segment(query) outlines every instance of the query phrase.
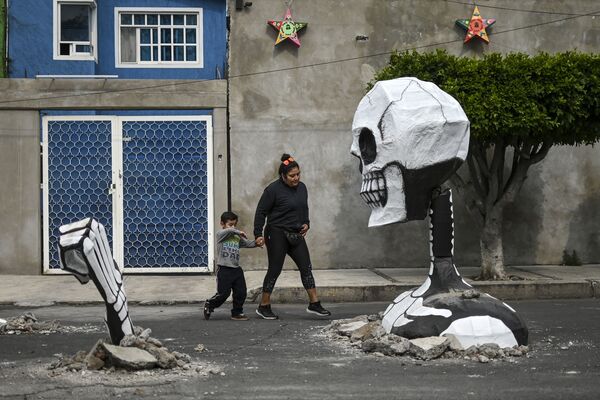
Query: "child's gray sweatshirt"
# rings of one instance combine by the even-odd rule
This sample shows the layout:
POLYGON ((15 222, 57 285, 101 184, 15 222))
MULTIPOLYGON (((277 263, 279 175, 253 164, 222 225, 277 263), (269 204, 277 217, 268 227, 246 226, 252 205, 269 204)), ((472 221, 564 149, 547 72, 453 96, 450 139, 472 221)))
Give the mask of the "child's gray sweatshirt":
POLYGON ((244 238, 240 236, 240 231, 234 228, 226 228, 216 232, 217 244, 216 249, 217 265, 235 268, 239 268, 239 251, 240 247, 247 248, 257 247, 255 241, 244 238))

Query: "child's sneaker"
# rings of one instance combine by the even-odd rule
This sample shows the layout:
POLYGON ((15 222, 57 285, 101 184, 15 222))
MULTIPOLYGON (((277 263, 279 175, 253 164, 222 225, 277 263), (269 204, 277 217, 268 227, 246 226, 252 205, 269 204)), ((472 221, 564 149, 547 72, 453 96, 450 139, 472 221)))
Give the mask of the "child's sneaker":
POLYGON ((256 311, 257 314, 264 319, 270 320, 274 320, 278 319, 278 316, 272 312, 270 303, 269 305, 259 305, 256 311))
POLYGON ((239 321, 245 321, 249 320, 249 319, 246 315, 242 313, 243 314, 232 315, 231 318, 232 320, 239 321))
POLYGON ((313 303, 309 303, 309 305, 306 310, 307 312, 321 316, 330 316, 331 312, 323 308, 320 302, 317 302, 313 303))
POLYGON ((210 306, 208 301, 205 301, 203 311, 204 317, 207 321, 209 319, 213 311, 214 311, 210 306))

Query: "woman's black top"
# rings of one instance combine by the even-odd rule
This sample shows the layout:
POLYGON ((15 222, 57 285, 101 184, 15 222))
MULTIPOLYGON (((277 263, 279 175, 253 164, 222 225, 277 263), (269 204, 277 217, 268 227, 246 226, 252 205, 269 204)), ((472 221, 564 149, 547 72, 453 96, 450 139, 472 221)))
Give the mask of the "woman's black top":
POLYGON ((285 184, 282 179, 279 179, 265 188, 257 206, 254 221, 254 233, 255 237, 259 237, 263 236, 263 229, 266 217, 268 226, 276 227, 291 232, 299 232, 303 224, 309 225, 308 194, 306 186, 300 181, 298 186, 293 188, 285 184))

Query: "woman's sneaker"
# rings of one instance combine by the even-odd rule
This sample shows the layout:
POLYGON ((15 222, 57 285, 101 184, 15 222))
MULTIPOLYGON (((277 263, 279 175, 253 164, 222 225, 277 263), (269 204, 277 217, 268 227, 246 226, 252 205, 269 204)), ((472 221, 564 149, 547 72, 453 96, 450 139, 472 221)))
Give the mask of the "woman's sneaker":
POLYGON ((272 312, 270 303, 267 305, 259 305, 257 309, 256 310, 256 314, 257 314, 264 319, 271 320, 275 320, 279 318, 277 315, 272 312))
POLYGON ((317 302, 313 303, 309 303, 309 305, 306 310, 307 312, 321 316, 330 316, 331 312, 323 308, 320 302, 317 302))
POLYGON ((205 301, 203 311, 204 318, 207 320, 209 319, 213 311, 214 311, 210 306, 208 301, 205 301))

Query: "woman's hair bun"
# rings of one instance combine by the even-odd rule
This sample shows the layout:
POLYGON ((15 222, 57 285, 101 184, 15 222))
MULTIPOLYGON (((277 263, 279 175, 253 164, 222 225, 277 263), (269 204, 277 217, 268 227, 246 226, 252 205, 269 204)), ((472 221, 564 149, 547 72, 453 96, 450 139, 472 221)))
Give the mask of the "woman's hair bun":
POLYGON ((290 158, 291 157, 290 154, 285 153, 281 156, 281 160, 282 162, 290 158))

